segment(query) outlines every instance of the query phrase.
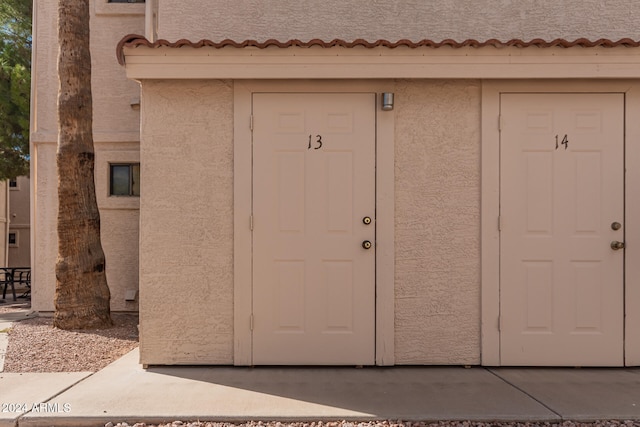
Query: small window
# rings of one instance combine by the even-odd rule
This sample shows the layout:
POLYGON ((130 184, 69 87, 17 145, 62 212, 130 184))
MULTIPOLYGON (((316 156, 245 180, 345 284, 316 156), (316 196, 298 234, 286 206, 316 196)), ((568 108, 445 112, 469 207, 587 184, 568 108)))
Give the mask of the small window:
POLYGON ((110 196, 140 196, 140 163, 133 163, 129 164, 110 164, 110 196))
POLYGON ((18 237, 16 232, 10 232, 8 235, 8 243, 9 247, 18 247, 18 237))
POLYGON ((17 179, 10 179, 9 182, 9 188, 12 189, 16 189, 18 188, 17 179))

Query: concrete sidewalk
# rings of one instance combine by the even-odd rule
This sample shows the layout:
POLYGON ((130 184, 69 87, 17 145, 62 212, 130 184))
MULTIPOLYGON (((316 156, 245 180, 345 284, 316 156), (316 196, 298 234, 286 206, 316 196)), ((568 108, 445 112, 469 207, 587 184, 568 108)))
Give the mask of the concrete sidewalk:
POLYGON ((146 423, 196 420, 219 421, 280 420, 372 420, 379 419, 435 421, 440 420, 505 421, 592 421, 604 419, 640 419, 640 369, 497 369, 449 367, 333 368, 156 367, 144 371, 138 363, 138 350, 133 351, 96 374, 0 374, 0 404, 27 404, 27 411, 0 412, 0 426, 103 426, 108 422, 146 423))

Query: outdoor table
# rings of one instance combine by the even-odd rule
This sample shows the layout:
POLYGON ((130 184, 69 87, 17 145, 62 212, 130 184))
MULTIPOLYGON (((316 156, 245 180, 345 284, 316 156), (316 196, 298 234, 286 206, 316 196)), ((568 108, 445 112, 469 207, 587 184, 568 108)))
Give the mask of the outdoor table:
POLYGON ((0 275, 3 277, 0 281, 0 286, 3 287, 3 291, 2 298, 5 298, 8 287, 10 286, 13 294, 13 301, 17 300, 15 288, 15 284, 24 284, 28 287, 28 291, 24 293, 25 297, 30 291, 30 276, 31 272, 30 267, 0 267, 0 275))

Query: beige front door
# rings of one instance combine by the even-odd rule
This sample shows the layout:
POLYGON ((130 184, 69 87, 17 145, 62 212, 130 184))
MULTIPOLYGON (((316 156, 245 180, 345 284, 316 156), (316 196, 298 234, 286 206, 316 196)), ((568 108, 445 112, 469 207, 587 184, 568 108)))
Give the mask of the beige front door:
POLYGON ((253 342, 253 364, 330 364, 370 365, 375 362, 375 94, 361 93, 266 93, 253 95, 253 342))
POLYGON ((624 296, 623 279, 624 248, 612 249, 612 242, 624 242, 624 98, 622 94, 502 94, 500 99, 501 123, 500 148, 500 359, 502 365, 573 366, 620 366, 624 364, 623 347, 624 296))

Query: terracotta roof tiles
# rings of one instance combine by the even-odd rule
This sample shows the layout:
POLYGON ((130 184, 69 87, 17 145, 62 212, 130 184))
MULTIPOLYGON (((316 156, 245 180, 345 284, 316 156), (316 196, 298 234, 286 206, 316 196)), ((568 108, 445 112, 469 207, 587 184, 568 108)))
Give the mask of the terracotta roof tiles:
POLYGON ((416 41, 404 39, 393 42, 386 40, 379 40, 372 42, 362 39, 357 39, 353 41, 348 41, 337 39, 327 42, 320 39, 314 39, 307 41, 295 39, 282 42, 274 39, 270 39, 263 42, 259 42, 255 40, 247 40, 240 42, 228 39, 217 42, 209 40, 202 40, 195 42, 184 39, 172 42, 162 39, 152 42, 139 35, 132 34, 124 37, 117 45, 117 56, 119 64, 124 65, 125 61, 123 47, 169 47, 173 48, 186 47, 198 48, 205 47, 221 48, 228 47, 242 48, 251 47, 262 49, 270 47, 286 48, 291 47, 344 47, 348 48, 359 47, 371 48, 380 47, 394 48, 401 47, 417 48, 421 47, 438 48, 447 46, 455 48, 468 47, 479 48, 489 46, 498 48, 505 47, 538 47, 542 48, 553 47, 569 48, 574 47, 640 47, 640 41, 626 38, 615 41, 607 39, 599 39, 594 41, 584 38, 580 38, 573 41, 562 39, 556 39, 549 41, 542 39, 535 39, 528 41, 513 39, 505 42, 497 39, 490 39, 482 42, 474 39, 468 39, 461 42, 451 39, 446 39, 439 42, 427 39, 416 41))

